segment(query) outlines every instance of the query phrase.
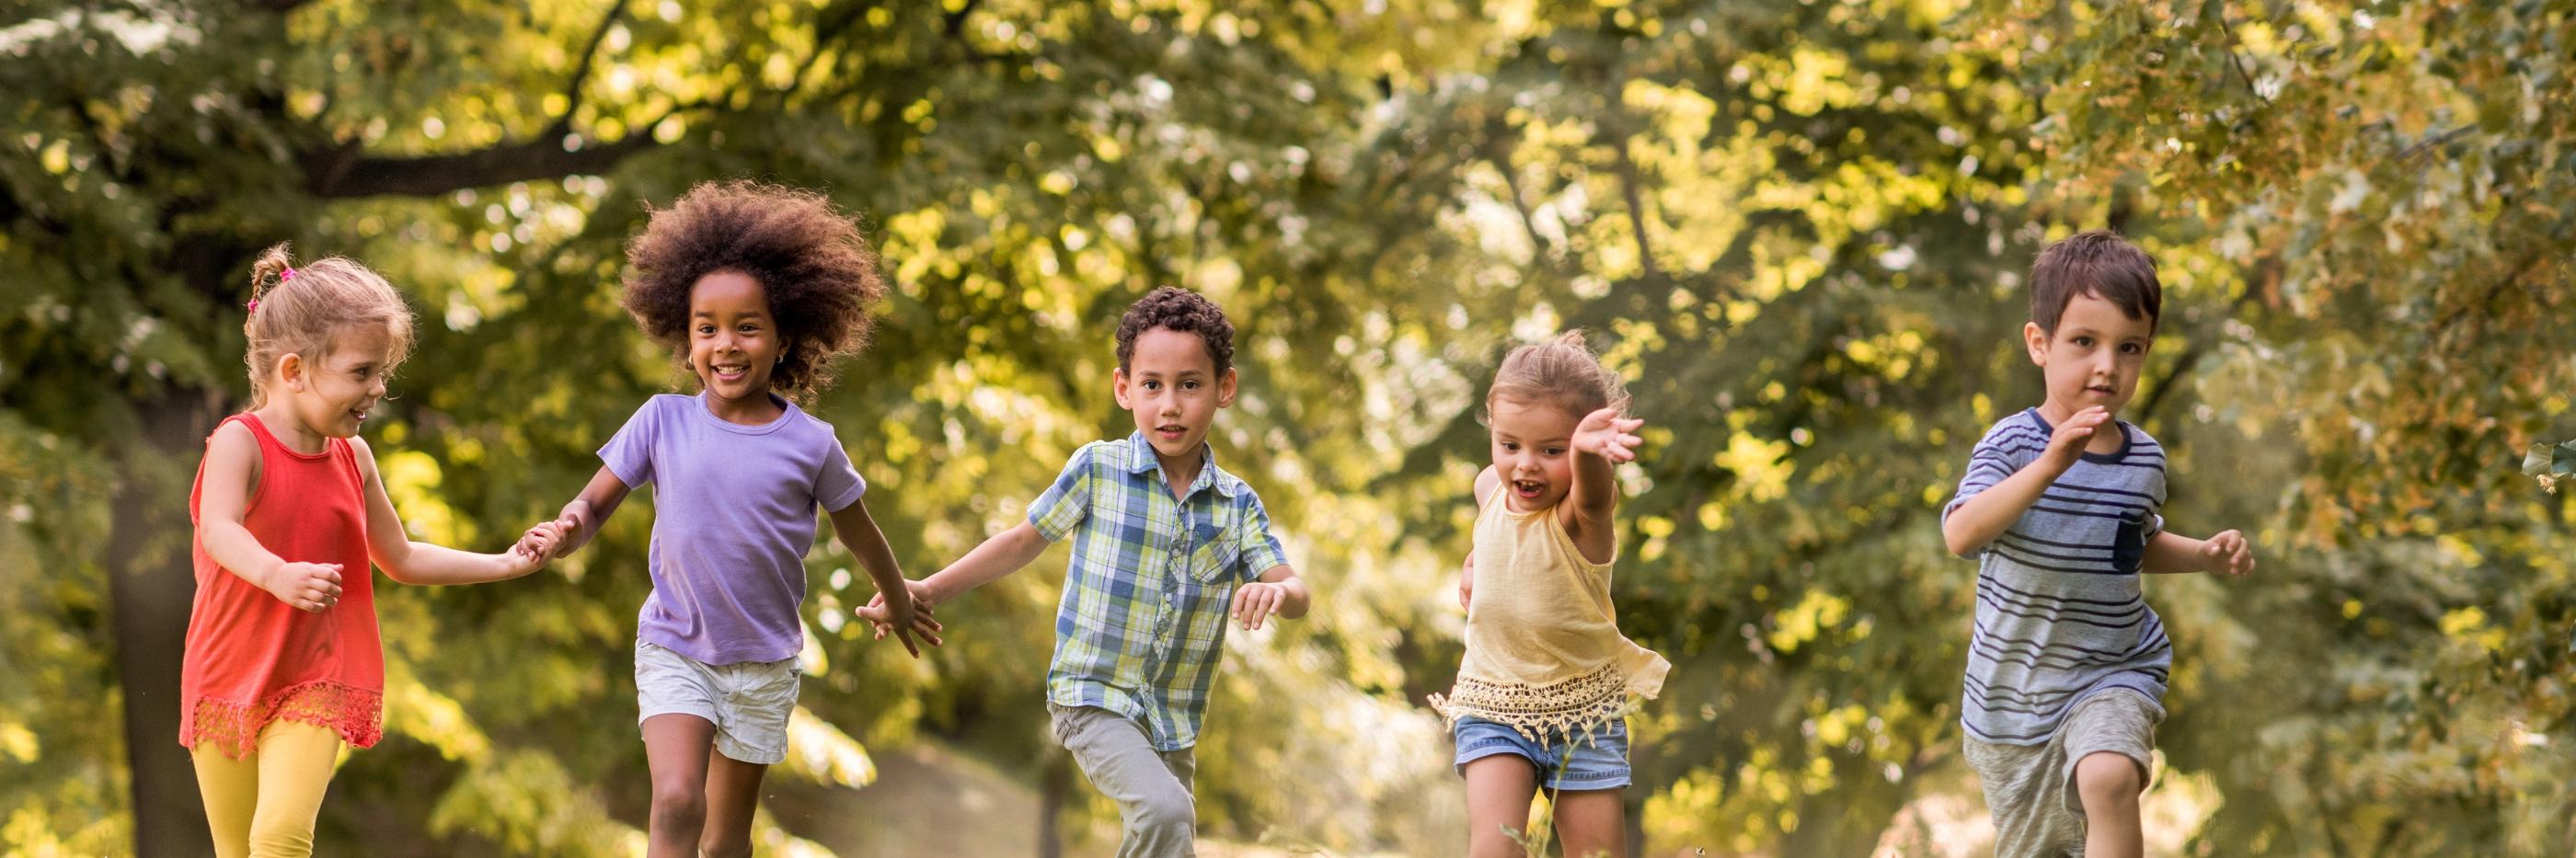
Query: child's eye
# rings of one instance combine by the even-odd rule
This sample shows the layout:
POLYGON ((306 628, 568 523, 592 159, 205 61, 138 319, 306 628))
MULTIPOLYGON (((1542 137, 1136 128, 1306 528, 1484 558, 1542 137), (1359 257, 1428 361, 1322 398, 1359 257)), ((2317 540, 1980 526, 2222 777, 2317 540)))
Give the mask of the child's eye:
POLYGON ((1182 382, 1183 389, 1196 390, 1202 385, 1196 380, 1182 382))
POLYGON ((1516 443, 1506 442, 1501 445, 1506 451, 1516 451, 1520 448, 1516 443))
POLYGON ((696 332, 700 334, 712 334, 715 328, 711 325, 701 325, 697 327, 696 332))
POLYGON ((2084 337, 2080 336, 2072 339, 2073 343, 2080 347, 2090 348, 2094 344, 2094 340, 2090 337, 2084 337))
POLYGON ((2125 354, 2142 354, 2145 348, 2135 343, 2123 344, 2121 351, 2125 354))
POLYGON ((1563 447, 1550 447, 1545 449, 1545 453, 1550 456, 1562 455, 1565 451, 1563 447))

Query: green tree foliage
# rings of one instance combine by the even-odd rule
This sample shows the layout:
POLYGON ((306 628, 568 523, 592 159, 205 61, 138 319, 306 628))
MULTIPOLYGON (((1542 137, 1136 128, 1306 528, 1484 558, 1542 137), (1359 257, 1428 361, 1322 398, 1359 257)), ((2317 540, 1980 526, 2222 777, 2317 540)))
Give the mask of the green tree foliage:
MULTIPOLYGON (((1206 290, 1235 315, 1246 396, 1216 433, 1218 460, 1259 487, 1321 600, 1314 616, 1231 641, 1200 762, 1200 821, 1209 836, 1339 851, 1454 852, 1464 825, 1443 731, 1419 700, 1450 681, 1462 625, 1452 589, 1483 445, 1481 388, 1506 344, 1567 326, 1595 331, 1635 391, 1651 447, 1632 469, 1617 597, 1627 630, 1677 663, 1671 687, 1637 716, 1631 838, 1652 851, 1862 854, 1911 801, 1960 791, 1955 720, 1974 570, 1942 553, 1936 517, 1981 429, 2040 396, 2018 341, 2030 254, 2073 229, 2117 225, 2156 255, 2169 290, 2162 334, 2131 415, 2173 451, 2172 527, 2192 535, 2243 527, 2265 559, 2254 579, 2151 581, 2178 646, 2165 765, 2221 799, 2193 837, 2199 851, 2430 854, 2566 851, 2569 845, 2571 572, 2565 501, 2512 473, 2522 449, 2571 434, 2568 284, 2576 173, 2564 5, 1903 2, 1213 4, 1193 1, 196 3, 38 4, 0 36, 0 448, 0 768, 0 843, 27 850, 194 852, 199 821, 130 808, 194 806, 172 695, 189 590, 183 501, 204 431, 242 401, 240 305, 249 256, 273 240, 368 261, 415 299, 423 338, 372 441, 415 535, 490 551, 566 499, 597 466, 593 451, 642 399, 682 381, 614 305, 623 243, 653 206, 706 178, 749 176, 822 189, 866 218, 896 285, 876 341, 812 407, 842 430, 907 572, 922 576, 1015 519, 1078 443, 1127 431, 1109 396, 1109 333, 1124 304, 1159 282, 1206 290)), ((322 826, 326 844, 402 831, 421 853, 603 854, 633 848, 644 799, 627 668, 652 510, 640 497, 589 550, 536 579, 438 591, 385 584, 389 739, 343 769, 322 826)), ((1040 787, 1072 783, 1070 833, 1110 816, 1046 741, 1040 695, 1062 555, 943 609, 952 643, 916 663, 846 618, 869 594, 850 557, 828 540, 811 555, 810 667, 785 780, 859 786, 879 753, 936 738, 1040 787)), ((813 847, 784 819, 761 836, 778 853, 813 847)))

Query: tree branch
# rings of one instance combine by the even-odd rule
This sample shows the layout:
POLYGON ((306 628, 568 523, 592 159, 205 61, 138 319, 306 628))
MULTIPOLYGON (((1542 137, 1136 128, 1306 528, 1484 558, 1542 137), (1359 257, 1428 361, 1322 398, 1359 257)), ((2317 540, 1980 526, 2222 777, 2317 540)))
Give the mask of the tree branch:
POLYGON ((1641 279, 1659 283, 1663 278, 1657 267, 1647 233, 1647 218, 1641 193, 1639 171, 1628 150, 1631 137, 1622 129, 1614 146, 1620 189, 1635 235, 1636 251, 1640 254, 1641 279))
MULTIPOLYGON (((2152 417, 2166 400, 2179 379, 2189 374, 2209 349, 2208 337, 2202 336, 2193 338, 2193 343, 2176 362, 2168 373, 2158 382, 2149 398, 2136 412, 2136 422, 2144 422, 2152 417)), ((2229 309, 2230 317, 2250 302, 2257 290, 2249 287, 2230 302, 2229 309)))
POLYGON ((1514 209, 1518 215, 1532 249, 1534 262, 1555 258, 1556 251, 1537 229, 1533 210, 1526 200, 1511 159, 1516 146, 1514 138, 1518 131, 1497 118, 1487 125, 1488 140, 1484 150, 1488 161, 1502 178, 1514 209))
POLYGON ((328 151, 308 153, 301 157, 307 176, 308 191, 320 198, 354 198, 376 196, 433 196, 463 189, 607 171, 634 154, 659 145, 651 131, 658 121, 640 126, 619 141, 567 151, 559 138, 518 141, 462 153, 407 157, 364 157, 355 142, 328 151))
POLYGON ((2235 48, 2241 44, 2232 31, 2232 25, 2227 21, 2225 12, 2222 7, 2217 14, 2218 22, 2227 41, 2226 51, 2230 61, 2245 85, 2249 94, 2253 95, 2259 102, 2267 104, 2271 101, 2262 95, 2235 48))
POLYGON ((623 18, 627 4, 626 0, 612 0, 611 7, 595 28, 564 90, 567 101, 566 108, 537 136, 538 140, 560 139, 569 132, 574 115, 582 104, 584 86, 592 70, 594 61, 606 38, 623 18))

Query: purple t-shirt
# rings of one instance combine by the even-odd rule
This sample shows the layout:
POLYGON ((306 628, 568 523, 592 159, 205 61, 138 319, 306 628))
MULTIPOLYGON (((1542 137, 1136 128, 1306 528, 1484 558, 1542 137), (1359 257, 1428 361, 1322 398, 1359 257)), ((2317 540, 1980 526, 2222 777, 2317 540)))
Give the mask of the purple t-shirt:
POLYGON ((812 544, 817 524, 816 505, 836 512, 858 501, 866 488, 829 425, 785 401, 782 416, 763 425, 738 425, 715 417, 700 397, 666 394, 652 397, 598 453, 608 468, 631 488, 652 484, 657 508, 649 555, 653 591, 639 613, 638 638, 710 665, 784 660, 798 654, 804 642, 799 609, 806 590, 803 557, 812 544))

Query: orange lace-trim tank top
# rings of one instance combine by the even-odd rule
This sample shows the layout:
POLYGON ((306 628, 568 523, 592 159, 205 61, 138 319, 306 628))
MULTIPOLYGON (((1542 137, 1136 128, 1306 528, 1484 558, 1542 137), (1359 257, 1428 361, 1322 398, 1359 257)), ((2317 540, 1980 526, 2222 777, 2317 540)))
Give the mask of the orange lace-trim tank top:
MULTIPOLYGON (((243 525, 267 550, 290 562, 340 563, 343 592, 336 604, 315 614, 296 609, 220 565, 192 539, 195 593, 183 654, 180 743, 190 749, 209 742, 236 759, 253 751, 260 731, 272 721, 287 720, 331 728, 352 747, 369 747, 381 738, 384 665, 372 590, 361 473, 354 448, 344 439, 330 438, 319 454, 301 454, 282 444, 255 415, 239 414, 224 422, 241 421, 257 439, 261 463, 256 487, 246 503, 243 525)), ((188 502, 192 523, 198 520, 204 470, 202 463, 188 502)))

